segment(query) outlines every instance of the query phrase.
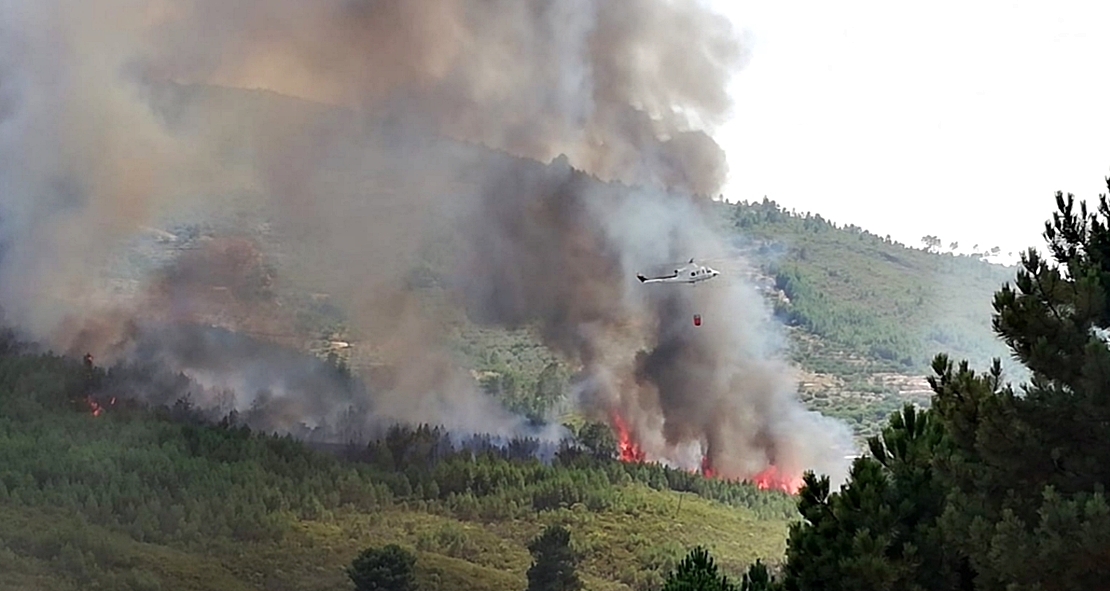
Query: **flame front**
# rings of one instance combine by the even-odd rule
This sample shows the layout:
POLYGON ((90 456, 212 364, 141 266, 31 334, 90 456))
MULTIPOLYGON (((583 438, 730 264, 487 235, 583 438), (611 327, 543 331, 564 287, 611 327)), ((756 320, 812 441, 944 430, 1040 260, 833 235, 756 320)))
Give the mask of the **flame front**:
MULTIPOLYGON (((610 415, 612 426, 617 437, 618 459, 623 462, 646 462, 646 454, 635 440, 626 422, 617 412, 613 411, 610 415)), ((797 493, 803 483, 803 479, 799 476, 791 476, 781 471, 778 466, 771 464, 750 479, 760 490, 781 490, 792 495, 797 493)), ((707 478, 720 478, 719 474, 712 466, 708 456, 703 456, 700 465, 701 474, 707 478)))
POLYGON ((754 476, 753 479, 758 488, 763 490, 772 489, 778 489, 791 494, 796 494, 803 482, 802 478, 796 476, 792 477, 784 473, 780 473, 778 467, 772 464, 765 469, 754 476))

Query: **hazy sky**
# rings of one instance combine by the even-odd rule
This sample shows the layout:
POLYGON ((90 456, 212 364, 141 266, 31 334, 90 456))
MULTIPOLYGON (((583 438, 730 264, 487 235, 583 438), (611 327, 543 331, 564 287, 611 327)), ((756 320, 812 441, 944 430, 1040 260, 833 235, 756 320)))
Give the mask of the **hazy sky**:
POLYGON ((1041 245, 1043 225, 1054 209, 1053 195, 1058 189, 1094 203, 1106 191, 1105 176, 1110 176, 1110 2, 867 2, 712 0, 750 37, 751 61, 732 83, 737 105, 733 121, 716 135, 728 154, 731 176, 724 196, 731 201, 770 198, 789 208, 818 213, 840 224, 851 223, 917 247, 925 234, 934 234, 966 251, 974 244, 1001 247, 1003 253, 1041 245))

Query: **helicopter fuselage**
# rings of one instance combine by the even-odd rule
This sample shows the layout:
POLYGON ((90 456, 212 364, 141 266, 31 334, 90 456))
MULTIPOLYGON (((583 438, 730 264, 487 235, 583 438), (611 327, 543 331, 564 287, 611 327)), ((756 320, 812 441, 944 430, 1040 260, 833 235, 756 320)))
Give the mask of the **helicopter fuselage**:
POLYGON ((647 277, 641 274, 636 275, 641 283, 679 283, 692 284, 697 283, 711 279, 720 275, 720 272, 707 266, 701 265, 688 265, 682 268, 676 269, 672 274, 652 277, 647 277))

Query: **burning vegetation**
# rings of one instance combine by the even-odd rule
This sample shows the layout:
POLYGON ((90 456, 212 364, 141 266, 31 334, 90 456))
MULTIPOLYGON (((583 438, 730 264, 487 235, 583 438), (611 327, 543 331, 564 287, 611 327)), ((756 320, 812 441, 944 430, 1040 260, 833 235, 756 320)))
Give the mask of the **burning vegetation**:
MULTIPOLYGON (((105 408, 93 395, 87 395, 84 400, 92 416, 96 417, 101 415, 105 408)), ((108 398, 107 405, 109 407, 116 405, 116 397, 112 396, 108 398)))
POLYGON ((611 416, 613 429, 617 438, 618 460, 625 462, 645 462, 646 456, 635 441, 629 431, 627 426, 619 414, 614 412, 611 416))
MULTIPOLYGON (((653 461, 648 458, 646 453, 642 450, 625 422, 618 413, 614 412, 610 415, 612 428, 617 441, 617 457, 619 461, 632 463, 653 461)), ((795 495, 802 484, 802 474, 790 475, 781 473, 776 465, 772 464, 766 468, 752 476, 749 480, 762 490, 774 489, 795 495)), ((719 478, 718 473, 712 467, 709 457, 702 455, 699 467, 700 473, 707 478, 719 478)))
POLYGON ((83 358, 84 380, 84 392, 83 403, 93 417, 98 417, 104 412, 105 408, 115 406, 116 402, 116 396, 107 396, 106 402, 102 402, 105 398, 102 394, 98 392, 100 380, 94 365, 94 357, 91 353, 87 353, 83 358))

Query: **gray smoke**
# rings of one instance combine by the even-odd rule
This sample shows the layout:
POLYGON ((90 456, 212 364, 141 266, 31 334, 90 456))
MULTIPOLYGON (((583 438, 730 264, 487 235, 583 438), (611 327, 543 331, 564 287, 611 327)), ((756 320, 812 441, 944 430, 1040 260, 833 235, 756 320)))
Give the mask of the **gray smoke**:
POLYGON ((502 326, 538 325, 547 344, 583 369, 577 402, 600 417, 615 409, 631 423, 638 441, 653 457, 688 466, 704 447, 715 470, 727 476, 749 476, 772 463, 793 473, 809 467, 835 474, 842 471, 842 432, 800 408, 788 368, 767 344, 772 328, 759 297, 735 278, 697 287, 638 285, 634 272, 664 262, 720 256, 727 250, 703 213, 700 198, 717 192, 726 175, 724 154, 707 133, 728 114, 727 80, 747 58, 728 22, 697 3, 668 1, 372 0, 110 0, 94 3, 58 0, 38 3, 4 2, 0 24, 0 305, 19 328, 68 352, 94 351, 103 360, 133 359, 144 350, 218 388, 236 386, 239 406, 284 399, 282 426, 299 417, 322 422, 354 407, 378 417, 502 434, 522 433, 527 427, 480 392, 441 344, 450 311, 428 306, 405 287, 411 268, 436 248, 453 270, 448 291, 474 319, 502 326), (234 349, 241 364, 216 363, 228 344, 171 327, 216 323, 237 330, 282 334, 296 331, 297 323, 268 289, 268 257, 275 260, 277 282, 330 294, 388 372, 387 388, 360 394, 321 392, 295 363, 274 363, 265 349, 234 349), (140 274, 128 291, 104 285, 109 263, 124 256, 145 227, 184 217, 238 221, 243 234, 262 226, 277 246, 208 246, 140 274), (691 313, 703 314, 704 326, 692 327, 691 313))
POLYGON ((776 331, 765 304, 751 286, 732 275, 695 286, 641 284, 634 275, 663 261, 683 261, 693 254, 727 258, 728 246, 710 224, 702 203, 679 193, 600 184, 560 160, 547 167, 515 165, 496 174, 473 211, 460 224, 467 239, 458 280, 472 316, 497 325, 515 327, 539 321, 544 341, 584 368, 578 403, 602 420, 616 409, 648 457, 695 470, 705 461, 716 473, 728 477, 751 477, 773 464, 781 472, 795 477, 812 467, 840 477, 850 445, 846 427, 803 409, 796 397, 794 374, 769 335, 776 331), (695 313, 703 318, 701 327, 692 322, 695 313))

